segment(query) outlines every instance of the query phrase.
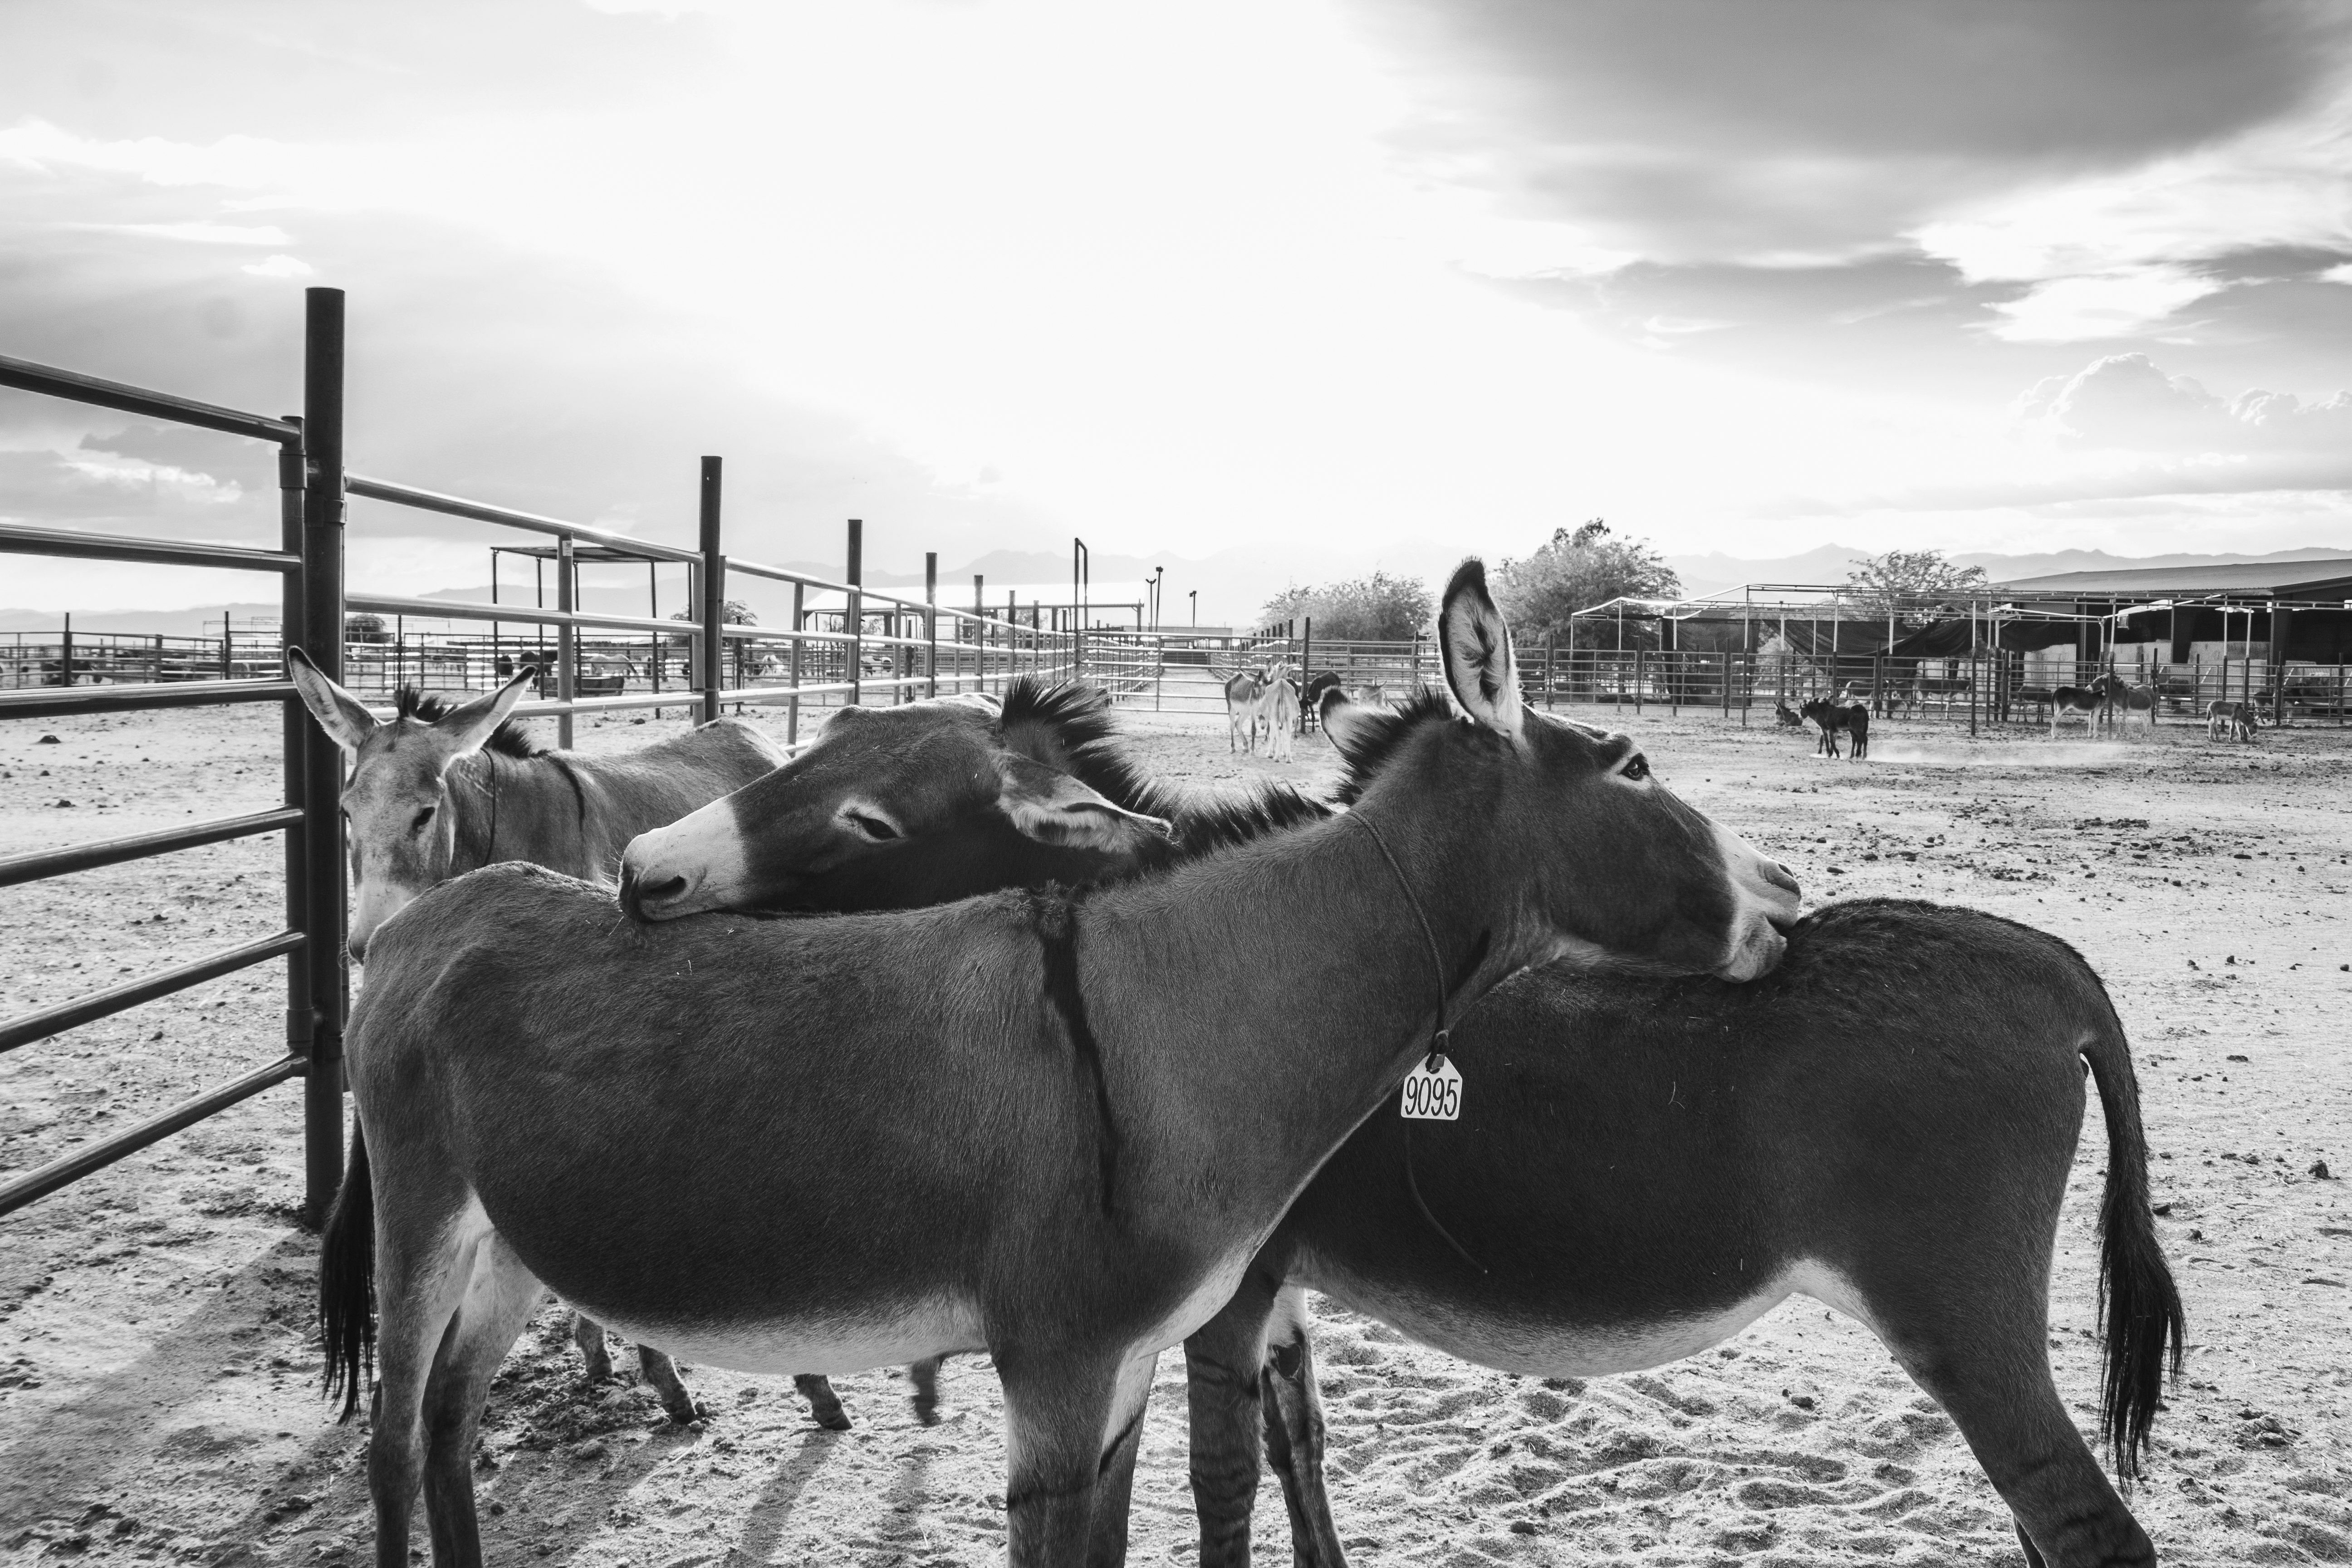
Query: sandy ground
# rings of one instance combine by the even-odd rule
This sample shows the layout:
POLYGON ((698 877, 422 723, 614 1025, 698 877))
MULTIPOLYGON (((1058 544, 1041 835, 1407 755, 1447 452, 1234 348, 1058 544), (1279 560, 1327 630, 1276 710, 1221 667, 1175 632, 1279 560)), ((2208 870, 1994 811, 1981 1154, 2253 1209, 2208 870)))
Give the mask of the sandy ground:
MULTIPOLYGON (((2134 1506, 2169 1563, 2352 1562, 2352 1188, 2308 1174, 2315 1162, 2352 1172, 2352 1068, 2344 1025, 2352 987, 2352 735, 2332 729, 2266 733, 2256 749, 2211 746, 2189 728, 2125 745, 1967 737, 1936 723, 1885 725, 1868 763, 1816 761, 1805 737, 1656 715, 1627 719, 1670 784, 1799 868, 1810 900, 1894 893, 1966 903, 2040 924, 2078 944, 2108 979, 2139 1055, 2162 1235, 2189 1303, 2190 1352, 2134 1506)), ((1860 1327, 1800 1298, 1719 1348, 1650 1373, 1583 1382, 1524 1380, 1463 1364, 1348 1313, 1320 1313, 1336 1512, 1363 1563, 2015 1563, 2007 1515, 1945 1419, 1860 1327)), ((316 1563, 367 1556, 361 1429, 328 1420, 310 1321, 314 1242, 292 1223, 299 1191, 297 1089, 289 1084, 0 1223, 0 1558, 316 1563)), ((950 1363, 940 1425, 919 1427, 888 1372, 838 1380, 856 1430, 815 1430, 787 1383, 697 1368, 688 1376, 712 1413, 699 1430, 670 1426, 635 1380, 585 1389, 551 1306, 518 1347, 491 1401, 479 1477, 491 1560, 611 1564, 985 1563, 1002 1558, 1003 1458, 994 1382, 982 1361, 950 1363)), ((274 801, 276 721, 253 710, 11 724, 0 738, 0 852, 121 833, 274 801)), ((230 978, 0 1058, 0 1169, 22 1169, 278 1053, 283 985, 275 968, 230 978)), ((278 927, 277 840, 262 838, 10 890, 0 970, 8 1013, 278 927)), ((2087 1425, 2095 1393, 2092 1225, 2105 1140, 2093 1119, 2060 1237, 2050 1351, 2063 1391, 2087 1425)), ((1179 1355, 1163 1357, 1138 1480, 1132 1555, 1141 1563, 1192 1559, 1179 1355)), ((1160 766, 1202 778, 1265 771, 1327 779, 1329 751, 1308 738, 1288 769, 1227 760, 1221 721, 1165 719, 1140 731, 1160 766)), ((1258 1511, 1261 1562, 1286 1560, 1284 1510, 1269 1480, 1258 1511)), ((620 721, 584 730, 583 747, 628 746, 660 731, 620 721)))

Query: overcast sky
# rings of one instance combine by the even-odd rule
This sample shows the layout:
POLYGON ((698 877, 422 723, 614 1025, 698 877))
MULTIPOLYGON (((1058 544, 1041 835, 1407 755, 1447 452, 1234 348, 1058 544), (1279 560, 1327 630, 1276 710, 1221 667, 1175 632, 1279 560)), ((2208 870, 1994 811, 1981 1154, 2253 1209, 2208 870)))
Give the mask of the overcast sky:
MULTIPOLYGON (((1819 544, 2147 552, 2352 543, 2352 7, 2342 5, 1696 0, 1189 0, 1182 5, 868 0, 856 5, 13 0, 0 8, 0 351, 278 413, 297 407, 301 288, 349 289, 354 468, 684 541, 699 452, 729 458, 731 547, 743 555, 837 561, 842 518, 860 514, 886 566, 1011 546, 1199 554, 1256 540, 1324 548, 1337 569, 1431 548, 1511 554, 1596 513, 1670 550, 1779 555, 1819 544)), ((265 451, 0 391, 0 517, 249 540, 275 534, 265 451)), ((484 580, 481 533, 356 507, 353 580, 407 592, 484 580)), ((226 597, 216 584, 14 558, 0 602, 68 607, 226 597)))

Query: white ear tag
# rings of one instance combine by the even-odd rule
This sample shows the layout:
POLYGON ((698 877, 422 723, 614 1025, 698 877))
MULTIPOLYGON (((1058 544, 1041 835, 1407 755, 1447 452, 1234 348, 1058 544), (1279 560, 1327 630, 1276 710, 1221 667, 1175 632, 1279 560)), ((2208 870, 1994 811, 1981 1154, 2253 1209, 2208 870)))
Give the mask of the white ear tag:
POLYGON ((1453 1121, 1458 1119, 1462 1100, 1463 1076, 1445 1056, 1433 1052, 1403 1079, 1400 1114, 1406 1119, 1453 1121))

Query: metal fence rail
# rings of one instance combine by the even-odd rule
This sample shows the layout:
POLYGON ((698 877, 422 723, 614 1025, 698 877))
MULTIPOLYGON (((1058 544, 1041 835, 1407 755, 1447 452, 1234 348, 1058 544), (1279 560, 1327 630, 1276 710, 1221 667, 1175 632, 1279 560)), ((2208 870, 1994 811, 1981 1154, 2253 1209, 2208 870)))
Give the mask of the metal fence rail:
MULTIPOLYGON (((284 832, 286 930, 44 1009, 0 1021, 0 1051, 13 1050, 227 973, 283 957, 287 963, 286 1052, 278 1059, 133 1126, 0 1184, 0 1215, 10 1212, 291 1077, 305 1079, 305 1215, 316 1223, 331 1200, 341 1168, 341 1045, 344 1005, 342 857, 335 793, 341 762, 332 744, 308 723, 292 687, 280 679, 238 680, 232 653, 214 666, 200 658, 171 658, 165 643, 102 638, 79 654, 68 626, 60 637, 52 672, 18 652, 9 690, 0 691, 0 719, 26 719, 217 703, 277 702, 281 711, 284 807, 177 828, 0 858, 0 887, 18 884, 248 836, 284 832)), ((91 534, 26 525, 0 525, 0 552, 260 571, 280 575, 283 634, 328 666, 340 644, 342 294, 313 288, 306 296, 305 406, 302 417, 272 418, 24 361, 0 358, 0 384, 276 444, 279 449, 280 548, 275 551, 91 534)))

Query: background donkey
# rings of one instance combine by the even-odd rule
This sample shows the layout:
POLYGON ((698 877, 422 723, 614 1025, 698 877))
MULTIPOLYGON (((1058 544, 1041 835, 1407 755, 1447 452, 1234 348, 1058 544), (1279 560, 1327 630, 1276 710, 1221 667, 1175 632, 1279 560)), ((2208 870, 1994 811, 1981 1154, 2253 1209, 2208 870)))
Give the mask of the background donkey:
MULTIPOLYGON (((1352 1305, 1475 1361, 1551 1375, 1630 1370, 1704 1349, 1796 1289, 1861 1316, 1955 1417, 2006 1497, 2044 1542, 2146 1542, 2067 1422, 2050 1378, 2042 1331, 2053 1231, 2084 1112, 2081 1064, 2094 1068, 2110 1142, 2101 1267, 2108 1315, 2105 1428, 2120 1470, 2130 1474, 2179 1336, 2179 1304, 2146 1208, 2147 1159, 2127 1049, 2095 975, 2065 943, 2002 920, 1920 903, 1870 900, 1830 907, 1791 931, 1791 956, 1771 979, 1738 988, 1551 967, 1510 980, 1454 1030, 1480 1114, 1426 1131, 1415 1184, 1397 1118, 1376 1112, 1307 1188, 1227 1310, 1191 1338, 1194 1468, 1206 1563, 1244 1560, 1263 1416, 1303 1563, 1340 1561, 1321 1476, 1319 1405, 1295 1268, 1302 1254, 1342 1259, 1340 1282, 1307 1274, 1352 1305)), ((1150 779, 1120 740, 1098 694, 1022 683, 994 706, 922 704, 866 713, 755 784, 629 847, 623 902, 642 919, 713 909, 824 909, 868 886, 909 902, 1154 866, 1328 808, 1286 787, 1221 798, 1150 779), (1173 830, 1079 861, 1013 829, 998 760, 1009 751, 1069 773, 1092 797, 1171 820, 1173 830), (887 839, 858 829, 853 814, 889 822, 887 839)), ((1349 731, 1347 705, 1332 704, 1332 733, 1349 731)))
MULTIPOLYGON (((607 757, 551 751, 537 743, 509 715, 537 672, 526 666, 497 690, 453 706, 404 686, 395 696, 395 718, 384 723, 294 647, 286 648, 288 670, 315 720, 352 761, 342 795, 355 893, 347 944, 353 958, 363 958, 373 931, 418 895, 449 878, 499 861, 526 860, 587 879, 610 879, 625 843, 770 772, 788 755, 763 734, 737 720, 722 719, 635 751, 607 757)), ((667 1356, 640 1345, 640 1369, 675 1421, 693 1421, 697 1408, 667 1356)), ((578 1315, 573 1327, 592 1382, 610 1377, 611 1361, 601 1325, 578 1315)), ((355 1130, 351 1162, 364 1164, 363 1134, 355 1130)))
POLYGON ((1465 1003, 1531 959, 1573 943, 1664 969, 1753 976, 1778 961, 1795 899, 1765 863, 1585 732, 1523 709, 1503 625, 1474 562, 1449 586, 1439 637, 1462 722, 1425 707, 1369 769, 1352 813, 1189 862, 1163 881, 1066 897, 1016 893, 909 913, 760 922, 725 917, 617 929, 601 891, 529 867, 494 867, 432 890, 381 931, 347 1055, 375 1171, 383 1269, 380 1409, 369 1448, 380 1564, 405 1568, 412 1503, 421 1485, 441 1554, 475 1562, 470 1455, 488 1379, 546 1284, 646 1338, 750 1370, 864 1365, 980 1347, 993 1353, 1008 1412, 1008 1552, 1017 1568, 1069 1563, 1123 1547, 1124 1507, 1096 1509, 1105 1475, 1128 1473, 1153 1357, 1214 1311, 1311 1172, 1423 1054, 1445 990, 1465 1003), (1276 939, 1343 980, 1313 997, 1253 957, 1276 939), (422 1101, 399 1089, 422 1078, 440 1092, 422 1101))

